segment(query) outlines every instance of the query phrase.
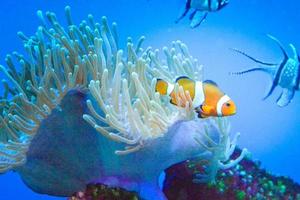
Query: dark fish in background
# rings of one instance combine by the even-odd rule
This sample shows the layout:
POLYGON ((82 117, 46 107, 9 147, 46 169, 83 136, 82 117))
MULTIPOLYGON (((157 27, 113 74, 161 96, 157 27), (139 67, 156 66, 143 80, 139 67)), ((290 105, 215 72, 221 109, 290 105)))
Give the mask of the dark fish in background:
POLYGON ((191 9, 193 10, 189 18, 191 21, 191 22, 190 26, 193 28, 198 27, 206 18, 209 12, 215 12, 220 10, 226 6, 229 2, 229 0, 186 0, 186 2, 183 13, 180 16, 176 21, 176 23, 177 23, 186 16, 191 9))
POLYGON ((260 61, 239 50, 233 49, 235 51, 247 57, 262 66, 249 69, 244 71, 232 73, 239 75, 255 71, 262 71, 268 73, 272 78, 272 85, 264 99, 268 98, 273 92, 276 86, 281 86, 282 90, 281 94, 277 100, 277 105, 281 107, 287 106, 290 103, 294 96, 295 91, 299 90, 300 74, 300 58, 298 54, 296 49, 293 44, 289 44, 290 47, 293 53, 293 57, 290 57, 283 47, 280 41, 276 38, 270 35, 267 36, 277 43, 283 54, 283 60, 278 64, 268 63, 260 61))

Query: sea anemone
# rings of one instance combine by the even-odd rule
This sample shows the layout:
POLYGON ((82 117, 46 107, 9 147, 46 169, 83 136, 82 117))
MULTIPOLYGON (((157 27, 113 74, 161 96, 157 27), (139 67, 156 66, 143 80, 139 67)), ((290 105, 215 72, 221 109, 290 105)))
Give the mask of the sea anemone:
MULTIPOLYGON (((126 54, 119 46, 115 22, 109 29, 106 17, 102 17, 102 23, 95 23, 92 15, 88 16, 88 21, 82 21, 79 26, 73 24, 70 13, 70 7, 65 7, 68 25, 66 30, 58 22, 54 13, 46 12, 47 23, 42 12, 36 12, 42 24, 34 36, 29 37, 22 33, 18 33, 24 44, 27 56, 15 52, 6 58, 7 68, 1 66, 0 68, 9 81, 2 81, 5 89, 1 98, 0 171, 4 172, 13 169, 19 173, 25 183, 36 192, 60 196, 69 196, 77 191, 83 190, 87 184, 95 182, 138 192, 141 197, 147 199, 166 199, 158 185, 158 177, 163 170, 172 165, 188 159, 208 159, 211 164, 207 166, 211 169, 203 173, 210 177, 205 180, 213 182, 217 169, 233 166, 245 156, 247 151, 243 151, 238 159, 227 165, 222 164, 228 160, 235 147, 236 141, 230 142, 227 122, 222 126, 210 126, 214 121, 195 119, 195 114, 191 107, 189 94, 184 92, 182 87, 176 86, 178 102, 186 106, 182 108, 170 105, 168 97, 161 97, 154 89, 157 77, 171 81, 178 76, 186 75, 196 80, 201 80, 202 68, 189 53, 186 45, 179 41, 173 42, 171 48, 162 48, 166 59, 161 59, 159 50, 143 49, 144 36, 140 38, 137 45, 133 45, 132 39, 128 37, 126 54), (208 152, 210 156, 201 157, 208 152)), ((217 119, 219 125, 225 119, 217 119)))

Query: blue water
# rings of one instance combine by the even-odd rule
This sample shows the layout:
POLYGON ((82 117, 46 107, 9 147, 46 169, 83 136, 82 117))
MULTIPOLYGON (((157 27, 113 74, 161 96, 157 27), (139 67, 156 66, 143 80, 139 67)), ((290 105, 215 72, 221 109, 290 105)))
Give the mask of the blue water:
MULTIPOLYGON (((9 0, 1 2, 0 11, 0 63, 4 64, 5 54, 17 50, 22 52, 22 44, 16 35, 17 31, 21 30, 28 35, 32 35, 39 24, 35 12, 40 9, 44 11, 50 10, 56 12, 59 19, 64 22, 64 6, 71 5, 74 21, 78 22, 90 13, 94 15, 96 19, 100 19, 105 14, 110 22, 114 21, 118 23, 119 34, 121 38, 121 43, 125 44, 126 37, 131 36, 135 39, 144 34, 147 39, 146 44, 158 48, 169 45, 171 41, 180 39, 188 45, 193 56, 199 59, 205 68, 204 78, 216 81, 234 100, 238 107, 238 113, 231 118, 233 132, 241 132, 240 146, 248 148, 252 153, 253 157, 261 160, 264 167, 276 174, 287 175, 300 183, 300 119, 299 115, 300 107, 300 95, 296 93, 293 102, 285 108, 279 108, 275 103, 280 91, 279 89, 266 101, 261 101, 270 85, 270 79, 267 74, 254 73, 243 76, 230 76, 229 72, 236 71, 249 67, 253 67, 254 63, 241 56, 236 54, 228 49, 233 47, 241 49, 260 59, 272 62, 280 62, 282 58, 281 52, 275 44, 264 35, 269 33, 279 38, 285 44, 293 43, 300 50, 299 24, 300 18, 300 2, 295 0, 286 1, 282 0, 243 0, 231 0, 230 5, 217 13, 210 14, 205 22, 198 29, 189 29, 187 18, 176 25, 174 21, 179 13, 180 7, 184 4, 184 0, 86 0, 60 1, 46 0, 42 1, 26 0, 9 0)), ((62 199, 38 194, 33 192, 23 184, 18 175, 14 173, 8 173, 0 176, 0 199, 54 199, 62 199)))

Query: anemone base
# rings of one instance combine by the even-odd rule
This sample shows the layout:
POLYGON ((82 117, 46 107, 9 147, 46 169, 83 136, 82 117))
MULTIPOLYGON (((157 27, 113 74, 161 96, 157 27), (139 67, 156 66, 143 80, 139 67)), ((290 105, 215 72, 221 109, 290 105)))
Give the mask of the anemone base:
MULTIPOLYGON (((280 176, 275 176, 260 167, 260 163, 247 158, 246 158, 233 168, 228 170, 222 170, 218 173, 215 184, 199 184, 193 182, 194 174, 202 170, 202 166, 199 166, 191 161, 184 162, 173 166, 166 170, 166 178, 164 182, 164 192, 169 200, 259 200, 300 200, 300 185, 288 177, 280 176)), ((120 200, 127 199, 131 200, 140 199, 136 193, 129 193, 121 189, 115 188, 109 188, 103 185, 97 184, 92 184, 87 186, 86 190, 83 192, 78 192, 68 199, 71 200, 86 200, 93 199, 102 200, 104 195, 107 199, 116 199, 120 200)), ((239 148, 233 153, 233 158, 237 157, 240 153, 239 148)))

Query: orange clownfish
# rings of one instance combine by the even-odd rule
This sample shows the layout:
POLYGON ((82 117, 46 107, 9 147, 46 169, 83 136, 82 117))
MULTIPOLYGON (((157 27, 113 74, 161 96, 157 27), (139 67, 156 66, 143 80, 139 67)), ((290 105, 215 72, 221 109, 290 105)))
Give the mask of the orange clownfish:
MULTIPOLYGON (((230 97, 223 93, 219 88, 216 83, 210 80, 207 80, 203 82, 199 81, 195 81, 187 77, 183 76, 176 79, 175 84, 169 83, 161 79, 157 79, 155 90, 162 95, 169 95, 171 98, 170 103, 178 106, 178 105, 174 88, 176 83, 177 84, 182 87, 185 92, 189 92, 192 102, 192 106, 198 114, 198 118, 204 118, 212 116, 216 116, 220 117, 234 115, 236 112, 236 106, 234 102, 230 98, 230 97)), ((182 107, 185 105, 181 105, 182 107)))

